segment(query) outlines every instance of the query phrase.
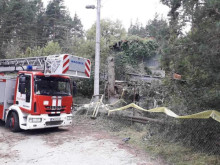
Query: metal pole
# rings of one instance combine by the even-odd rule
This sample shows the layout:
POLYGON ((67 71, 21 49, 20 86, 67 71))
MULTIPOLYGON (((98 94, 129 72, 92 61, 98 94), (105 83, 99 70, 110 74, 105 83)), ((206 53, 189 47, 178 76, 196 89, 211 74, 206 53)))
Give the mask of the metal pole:
POLYGON ((95 66, 94 81, 94 95, 99 95, 99 76, 100 60, 100 14, 101 0, 97 0, 97 13, 96 28, 96 43, 95 58, 95 66))

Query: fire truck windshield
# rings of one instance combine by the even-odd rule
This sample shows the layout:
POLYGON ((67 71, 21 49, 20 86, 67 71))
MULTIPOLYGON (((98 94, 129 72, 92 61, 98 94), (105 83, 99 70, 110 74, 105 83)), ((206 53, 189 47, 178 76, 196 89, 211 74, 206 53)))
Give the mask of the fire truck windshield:
POLYGON ((35 84, 34 86, 35 94, 40 95, 60 96, 67 96, 71 95, 70 88, 70 83, 69 79, 57 77, 53 77, 35 76, 35 84))

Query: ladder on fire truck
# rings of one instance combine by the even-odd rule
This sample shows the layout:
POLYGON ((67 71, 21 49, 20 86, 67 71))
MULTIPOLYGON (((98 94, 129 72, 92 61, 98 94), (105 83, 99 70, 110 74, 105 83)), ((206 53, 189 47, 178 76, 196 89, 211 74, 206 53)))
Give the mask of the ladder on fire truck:
POLYGON ((71 55, 63 54, 59 54, 61 55, 53 55, 37 57, 18 58, 12 59, 6 59, 0 60, 0 73, 12 72, 26 70, 41 71, 46 75, 65 75, 75 77, 90 78, 91 63, 89 59, 84 58, 71 55))

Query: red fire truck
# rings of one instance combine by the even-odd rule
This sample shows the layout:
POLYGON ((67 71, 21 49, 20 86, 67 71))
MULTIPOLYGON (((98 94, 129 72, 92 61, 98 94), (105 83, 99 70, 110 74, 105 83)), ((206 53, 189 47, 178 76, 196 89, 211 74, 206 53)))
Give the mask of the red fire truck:
POLYGON ((21 129, 25 130, 56 127, 72 125, 72 115, 71 111, 72 105, 72 101, 70 77, 90 78, 90 73, 91 63, 89 59, 79 57, 65 54, 61 55, 52 55, 44 57, 34 57, 28 58, 8 59, 0 60, 0 119, 4 121, 6 126, 10 128, 14 132, 20 131, 21 129))

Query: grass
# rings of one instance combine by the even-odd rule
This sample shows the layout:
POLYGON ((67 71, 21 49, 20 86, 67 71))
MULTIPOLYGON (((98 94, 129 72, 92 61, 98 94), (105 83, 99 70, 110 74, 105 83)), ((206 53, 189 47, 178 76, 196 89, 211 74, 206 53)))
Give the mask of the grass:
POLYGON ((196 151, 189 147, 184 146, 184 144, 180 142, 168 142, 159 135, 156 135, 150 136, 150 132, 146 125, 141 127, 143 128, 138 127, 138 123, 133 125, 125 127, 121 127, 121 129, 117 131, 112 132, 113 134, 118 136, 122 138, 129 137, 132 139, 128 142, 131 144, 146 151, 148 153, 155 159, 159 157, 163 159, 166 162, 170 164, 179 165, 219 165, 220 163, 220 155, 209 155, 209 154, 196 151))
MULTIPOLYGON (((103 129, 107 130, 112 134, 121 138, 122 139, 127 137, 131 137, 129 144, 144 150, 149 154, 150 154, 152 158, 156 159, 161 158, 166 162, 173 165, 220 165, 220 155, 214 155, 207 153, 199 152, 199 150, 195 150, 189 146, 185 146, 183 142, 179 141, 180 142, 173 142, 163 138, 164 136, 160 133, 156 134, 152 134, 151 131, 152 128, 148 125, 144 125, 135 123, 133 124, 129 121, 125 121, 118 119, 115 117, 111 118, 107 118, 103 116, 104 117, 98 117, 95 121, 96 125, 98 129, 103 129)), ((81 120, 78 116, 76 120, 81 120)))

